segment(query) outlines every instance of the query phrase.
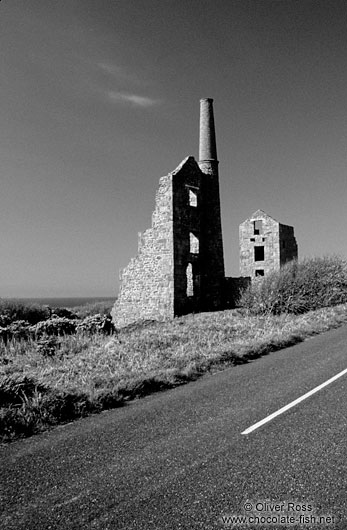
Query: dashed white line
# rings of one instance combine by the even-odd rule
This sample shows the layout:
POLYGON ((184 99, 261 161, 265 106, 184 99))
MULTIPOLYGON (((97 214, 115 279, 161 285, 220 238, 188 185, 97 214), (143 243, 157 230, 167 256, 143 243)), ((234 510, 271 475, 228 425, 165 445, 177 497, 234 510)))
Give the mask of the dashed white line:
POLYGON ((285 412, 320 390, 344 375, 347 374, 347 369, 345 369, 320 385, 316 387, 300 397, 273 413, 268 416, 260 421, 254 424, 241 433, 243 435, 248 434, 270 421, 279 415, 285 412))

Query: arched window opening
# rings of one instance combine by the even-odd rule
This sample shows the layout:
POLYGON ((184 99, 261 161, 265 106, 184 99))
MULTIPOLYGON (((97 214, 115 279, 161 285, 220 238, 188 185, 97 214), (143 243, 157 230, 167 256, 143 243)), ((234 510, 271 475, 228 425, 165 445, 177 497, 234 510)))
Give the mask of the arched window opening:
POLYGON ((194 254, 198 254, 199 252, 199 240, 191 231, 190 234, 190 253, 194 254))
POLYGON ((192 264, 190 263, 188 263, 186 270, 186 281, 187 279, 186 288, 186 295, 187 297, 191 297, 194 296, 194 288, 193 275, 192 264))
POLYGON ((190 189, 189 190, 189 205, 193 207, 197 207, 197 193, 196 193, 190 189))

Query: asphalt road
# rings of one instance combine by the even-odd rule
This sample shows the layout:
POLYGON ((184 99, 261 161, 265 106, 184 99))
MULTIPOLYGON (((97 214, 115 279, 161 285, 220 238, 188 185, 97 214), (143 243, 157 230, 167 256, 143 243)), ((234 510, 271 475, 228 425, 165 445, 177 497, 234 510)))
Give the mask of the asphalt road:
POLYGON ((0 526, 1 530, 80 529, 175 529, 262 528, 347 529, 347 497, 346 486, 347 456, 347 408, 346 404, 347 374, 301 403, 248 435, 240 434, 248 427, 347 368, 347 327, 343 327, 249 363, 228 369, 184 386, 136 401, 121 409, 106 412, 0 448, 1 505, 0 526), (244 508, 246 502, 251 503, 250 526, 223 523, 222 516, 247 514, 244 508), (282 516, 271 524, 259 525, 266 518, 282 516))

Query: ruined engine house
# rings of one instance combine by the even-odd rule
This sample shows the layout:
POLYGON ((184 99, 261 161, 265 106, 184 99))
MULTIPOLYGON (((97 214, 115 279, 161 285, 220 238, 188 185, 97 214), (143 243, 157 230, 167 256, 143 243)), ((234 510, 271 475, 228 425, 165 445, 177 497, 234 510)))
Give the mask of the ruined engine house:
POLYGON ((173 172, 160 178, 151 225, 144 233, 139 234, 138 253, 120 273, 120 292, 112 311, 114 325, 120 328, 141 320, 164 320, 189 313, 227 309, 233 307, 240 291, 254 278, 264 276, 272 270, 277 270, 287 261, 297 258, 297 246, 293 227, 281 224, 260 209, 240 225, 239 239, 240 243, 240 278, 225 278, 220 201, 218 163, 213 107, 213 99, 200 99, 199 162, 192 155, 184 159, 173 172))
POLYGON ((209 311, 221 309, 223 305, 224 266, 220 203, 218 164, 212 99, 201 99, 200 104, 200 126, 199 163, 191 156, 185 158, 175 170, 160 179, 155 202, 155 209, 152 215, 152 226, 139 236, 138 253, 123 270, 120 275, 120 292, 112 312, 114 323, 118 328, 136 321, 147 319, 162 320, 192 312, 209 311))

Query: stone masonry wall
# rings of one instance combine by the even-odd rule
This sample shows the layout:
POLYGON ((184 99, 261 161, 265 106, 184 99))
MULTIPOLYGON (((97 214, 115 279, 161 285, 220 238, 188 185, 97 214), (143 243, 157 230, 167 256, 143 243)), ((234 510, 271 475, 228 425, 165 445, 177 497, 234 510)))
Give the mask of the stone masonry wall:
POLYGON ((298 249, 296 239, 294 235, 294 228, 290 226, 280 224, 280 265, 282 266, 287 262, 298 258, 298 249))
POLYGON ((252 278, 265 275, 274 270, 279 270, 282 265, 288 261, 297 258, 297 245, 295 240, 293 227, 281 224, 261 210, 252 213, 252 216, 241 224, 239 231, 240 253, 240 271, 242 276, 249 276, 252 278))
POLYGON ((193 157, 189 157, 173 177, 173 225, 174 247, 174 315, 180 315, 201 310, 201 247, 202 243, 201 224, 201 218, 203 210, 201 187, 202 172, 193 157))
POLYGON ((256 271, 263 271, 263 276, 273 270, 278 270, 280 267, 279 228, 279 223, 264 212, 258 210, 248 219, 241 224, 239 230, 240 254, 240 274, 243 276, 249 276, 253 278, 257 275, 256 271), (259 261, 255 261, 255 247, 264 247, 264 259, 259 261), (258 234, 255 228, 255 221, 262 221, 262 226, 258 234))
POLYGON ((251 277, 225 277, 223 284, 223 309, 231 309, 236 308, 241 294, 250 284, 251 282, 251 277))
POLYGON ((156 206, 152 216, 152 226, 140 235, 138 253, 123 270, 120 277, 120 289, 119 296, 112 311, 113 320, 116 327, 123 327, 134 322, 147 319, 162 320, 189 313, 205 310, 222 309, 222 292, 224 276, 223 250, 220 217, 218 176, 204 174, 193 157, 187 157, 172 173, 160 179, 160 185, 156 195, 156 206))
POLYGON ((201 231, 201 219, 204 210, 201 189, 203 175, 198 165, 193 157, 187 157, 172 173, 160 179, 160 185, 156 195, 156 206, 152 216, 152 227, 140 235, 138 253, 123 270, 120 277, 120 289, 119 296, 112 311, 113 320, 116 327, 123 327, 134 322, 146 319, 163 320, 187 313, 201 310, 201 296, 200 281, 201 257, 200 252, 202 236, 201 231))
POLYGON ((122 327, 137 321, 147 319, 162 320, 174 317, 173 232, 172 186, 172 173, 161 178, 159 188, 156 194, 156 205, 152 217, 152 227, 146 230, 143 234, 139 234, 138 254, 123 270, 120 275, 120 291, 112 312, 113 321, 116 327, 122 327))
POLYGON ((203 235, 201 247, 201 281, 202 301, 201 306, 202 310, 207 311, 220 310, 223 303, 223 285, 225 274, 221 218, 220 199, 218 169, 218 162, 214 161, 207 163, 199 161, 199 165, 203 174, 202 183, 203 210, 201 220, 201 231, 203 235))

